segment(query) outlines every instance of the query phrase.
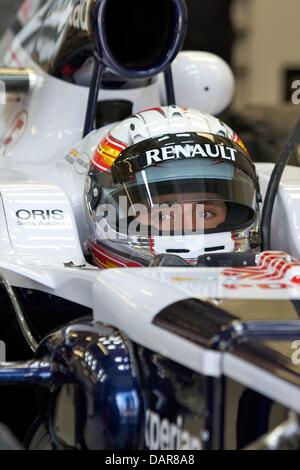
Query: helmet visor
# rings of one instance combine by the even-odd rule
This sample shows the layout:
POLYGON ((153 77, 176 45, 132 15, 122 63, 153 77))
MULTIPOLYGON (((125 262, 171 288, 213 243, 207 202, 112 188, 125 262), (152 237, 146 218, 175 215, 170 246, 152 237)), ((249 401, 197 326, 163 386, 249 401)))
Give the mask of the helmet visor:
POLYGON ((130 232, 129 225, 136 230, 137 224, 143 235, 181 234, 202 233, 211 233, 225 231, 239 230, 250 226, 256 216, 256 194, 254 181, 244 171, 225 161, 209 160, 172 160, 159 165, 149 167, 129 176, 126 181, 104 188, 102 183, 102 201, 106 206, 117 208, 117 227, 121 226, 130 232))

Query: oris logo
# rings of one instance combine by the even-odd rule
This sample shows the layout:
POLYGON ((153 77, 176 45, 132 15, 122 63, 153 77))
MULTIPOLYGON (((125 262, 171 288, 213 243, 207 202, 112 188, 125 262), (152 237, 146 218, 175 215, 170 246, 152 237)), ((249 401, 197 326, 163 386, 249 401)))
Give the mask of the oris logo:
POLYGON ((16 215, 19 220, 24 222, 29 221, 62 221, 64 218, 64 212, 61 210, 31 210, 21 209, 16 212, 16 215))

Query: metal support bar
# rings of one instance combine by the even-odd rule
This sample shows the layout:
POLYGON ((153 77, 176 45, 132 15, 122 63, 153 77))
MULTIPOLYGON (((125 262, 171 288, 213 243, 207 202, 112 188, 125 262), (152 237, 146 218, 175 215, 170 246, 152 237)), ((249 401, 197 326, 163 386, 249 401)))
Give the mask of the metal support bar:
POLYGON ((101 84, 104 71, 106 67, 104 63, 99 60, 100 59, 95 58, 95 62, 94 67, 90 88, 88 101, 84 126, 83 137, 89 134, 94 128, 95 119, 99 92, 101 84))
POLYGON ((37 76, 33 70, 25 68, 0 67, 0 81, 5 84, 5 91, 8 93, 26 93, 30 91, 35 85, 37 80, 37 76))
POLYGON ((300 337, 300 320, 279 321, 273 320, 275 321, 250 321, 246 322, 234 321, 231 324, 226 330, 216 337, 214 337, 211 346, 214 349, 223 351, 227 351, 229 348, 238 343, 250 339, 262 339, 267 341, 276 340, 282 341, 295 340, 300 337))
POLYGON ((166 91, 167 104, 170 106, 171 105, 175 105, 176 103, 175 93, 174 86, 172 70, 171 65, 164 71, 164 76, 166 91))
POLYGON ((60 386, 67 383, 74 383, 75 381, 72 374, 60 365, 49 361, 46 359, 38 361, 30 361, 22 363, 0 363, 0 386, 17 385, 25 385, 46 386, 51 387, 58 384, 60 386))
POLYGON ((2 284, 9 297, 15 312, 16 317, 21 330, 28 345, 33 352, 37 352, 38 344, 34 337, 33 333, 32 333, 26 320, 24 314, 13 289, 3 274, 0 271, 0 284, 2 284))

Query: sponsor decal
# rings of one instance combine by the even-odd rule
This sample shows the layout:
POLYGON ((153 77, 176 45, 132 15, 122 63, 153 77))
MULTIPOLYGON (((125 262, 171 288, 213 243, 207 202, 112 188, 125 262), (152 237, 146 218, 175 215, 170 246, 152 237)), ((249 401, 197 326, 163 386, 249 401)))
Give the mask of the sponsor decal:
POLYGON ((63 29, 66 23, 73 28, 88 32, 89 32, 91 27, 90 14, 91 5, 93 2, 93 0, 82 0, 73 8, 73 3, 68 0, 60 0, 62 1, 55 2, 48 12, 48 19, 54 20, 53 19, 57 20, 57 30, 60 31, 63 29), (66 13, 68 18, 66 22, 65 20, 66 13))
POLYGON ((185 145, 180 145, 168 146, 158 149, 148 150, 145 155, 146 162, 146 166, 151 166, 154 164, 169 160, 184 159, 189 159, 198 157, 209 158, 215 158, 235 162, 237 150, 233 148, 222 145, 204 144, 194 144, 196 145, 187 144, 185 145))
POLYGON ((70 164, 73 166, 75 172, 80 176, 86 175, 88 171, 90 163, 90 159, 87 153, 80 153, 75 149, 73 149, 70 153, 70 154, 66 156, 65 160, 70 164))
POLYGON ((69 21, 69 25, 75 28, 83 30, 88 32, 90 28, 90 19, 89 21, 90 8, 92 1, 93 0, 81 0, 81 1, 74 9, 70 16, 69 21))
POLYGON ((151 450, 202 450, 202 446, 200 438, 191 435, 189 431, 183 429, 183 420, 182 416, 178 416, 174 422, 170 422, 168 419, 159 417, 160 415, 148 409, 146 413, 145 436, 146 446, 151 450))
POLYGON ((65 216, 63 210, 56 209, 52 210, 34 209, 19 209, 16 213, 17 222, 19 226, 30 225, 38 226, 42 226, 61 225, 65 223, 65 216))

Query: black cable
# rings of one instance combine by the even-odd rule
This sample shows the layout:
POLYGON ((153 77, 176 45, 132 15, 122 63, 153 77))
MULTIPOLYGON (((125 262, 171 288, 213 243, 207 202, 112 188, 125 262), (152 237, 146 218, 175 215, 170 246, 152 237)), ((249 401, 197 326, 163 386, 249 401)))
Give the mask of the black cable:
POLYGON ((286 166, 296 147, 300 142, 300 119, 299 119, 289 139, 285 145, 276 163, 271 176, 267 190, 262 213, 261 226, 262 243, 261 247, 262 251, 269 251, 271 248, 271 224, 274 205, 282 175, 286 166))
POLYGON ((174 105, 177 103, 176 102, 173 77, 171 65, 167 67, 167 68, 164 72, 164 76, 166 92, 166 97, 168 107, 169 106, 174 105))

